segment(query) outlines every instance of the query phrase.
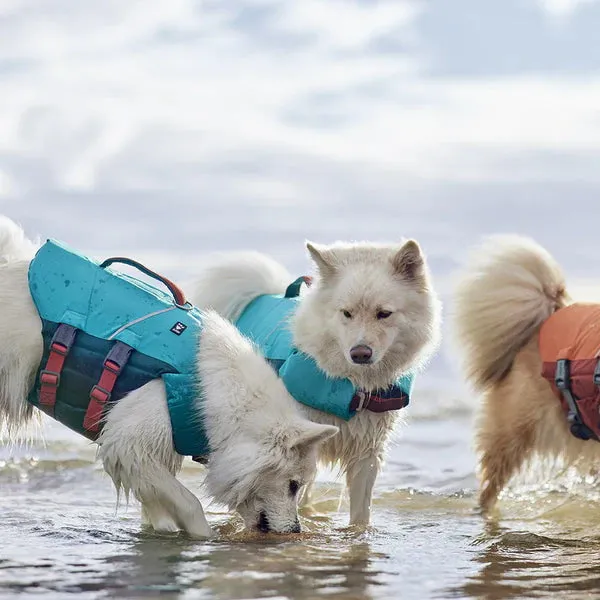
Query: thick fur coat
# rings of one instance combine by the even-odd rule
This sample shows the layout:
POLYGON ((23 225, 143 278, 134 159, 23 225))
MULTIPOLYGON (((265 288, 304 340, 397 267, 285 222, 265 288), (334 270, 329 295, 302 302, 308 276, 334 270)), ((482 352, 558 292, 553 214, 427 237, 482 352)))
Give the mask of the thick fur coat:
POLYGON ((543 378, 539 342, 540 328, 554 312, 572 303, 561 268, 546 250, 529 238, 513 235, 491 236, 473 251, 470 261, 459 279, 454 299, 453 324, 455 338, 463 357, 463 373, 475 391, 482 395, 475 436, 476 448, 478 454, 480 483, 479 502, 484 513, 492 510, 499 495, 513 477, 534 458, 559 458, 567 464, 578 463, 588 469, 600 462, 600 444, 594 441, 583 441, 573 436, 559 400, 547 379, 543 378))
MULTIPOLYGON (((400 244, 342 243, 324 246, 308 243, 307 248, 317 269, 311 286, 302 296, 298 309, 290 325, 296 347, 316 360, 319 367, 330 377, 350 379, 355 386, 369 392, 389 387, 402 373, 422 367, 437 347, 440 331, 440 302, 433 288, 425 258, 417 242, 410 240, 400 244)), ((319 457, 322 463, 330 465, 339 464, 346 476, 350 499, 350 524, 366 524, 370 522, 373 487, 384 459, 386 446, 400 416, 397 411, 376 414, 365 409, 348 421, 302 405, 302 412, 314 422, 338 426, 341 432, 320 446, 319 457)), ((254 252, 224 254, 216 257, 202 273, 193 288, 192 302, 202 309, 211 309, 234 322, 250 302, 259 295, 283 293, 294 277, 280 264, 269 256, 254 252)), ((310 487, 304 495, 304 503, 310 504, 310 487)))

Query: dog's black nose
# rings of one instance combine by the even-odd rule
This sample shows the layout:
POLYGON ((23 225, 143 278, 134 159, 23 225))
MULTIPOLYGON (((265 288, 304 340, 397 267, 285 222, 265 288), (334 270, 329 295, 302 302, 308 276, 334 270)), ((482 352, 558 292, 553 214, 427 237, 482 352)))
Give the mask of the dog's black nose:
POLYGON ((372 350, 369 346, 363 345, 358 345, 351 348, 350 352, 350 356, 353 362, 359 364, 366 364, 371 362, 372 354, 373 354, 372 350))
POLYGON ((299 533, 301 532, 301 528, 300 524, 298 520, 297 519, 294 525, 291 530, 291 533, 299 533))
POLYGON ((258 528, 261 532, 266 533, 270 532, 270 526, 268 518, 265 512, 261 511, 259 515, 259 517, 258 528))

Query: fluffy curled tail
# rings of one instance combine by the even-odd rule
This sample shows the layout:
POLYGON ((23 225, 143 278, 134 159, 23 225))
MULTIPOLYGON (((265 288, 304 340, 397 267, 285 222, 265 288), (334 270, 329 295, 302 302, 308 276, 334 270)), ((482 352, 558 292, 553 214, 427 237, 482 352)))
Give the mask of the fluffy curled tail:
POLYGON ((456 339, 464 355, 464 375, 474 388, 480 391, 502 380, 509 371, 519 350, 530 341, 542 323, 554 312, 570 302, 565 287, 565 280, 560 266, 547 251, 531 239, 515 235, 490 236, 475 252, 455 291, 454 327, 456 339))
POLYGON ((240 315, 246 306, 256 297, 265 294, 276 294, 284 292, 288 284, 292 281, 291 276, 283 266, 269 256, 256 252, 232 252, 216 256, 201 273, 192 286, 191 302, 203 310, 212 309, 227 320, 235 321, 240 315))
POLYGON ((31 260, 38 248, 38 244, 28 239, 25 234, 22 228, 13 221, 4 215, 0 215, 0 265, 22 260, 31 260))

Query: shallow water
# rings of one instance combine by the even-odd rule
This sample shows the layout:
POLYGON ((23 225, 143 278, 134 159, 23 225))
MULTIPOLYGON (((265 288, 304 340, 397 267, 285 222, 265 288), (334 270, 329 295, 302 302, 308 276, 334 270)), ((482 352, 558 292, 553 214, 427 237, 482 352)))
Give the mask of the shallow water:
MULTIPOLYGON (((571 477, 548 485, 520 489, 501 500, 502 517, 496 525, 488 524, 475 512, 475 462, 471 447, 474 401, 460 388, 461 379, 450 344, 446 344, 417 382, 413 399, 376 489, 372 526, 367 532, 347 529, 347 502, 338 503, 342 487, 331 472, 320 473, 316 513, 302 517, 307 533, 287 539, 243 536, 239 521, 216 506, 206 512, 219 531, 218 540, 200 544, 179 535, 156 535, 141 529, 139 507, 133 503, 115 510, 115 492, 96 460, 93 445, 46 419, 45 444, 17 450, 9 461, 9 448, 0 448, 0 597, 59 599, 75 592, 79 598, 209 598, 217 600, 264 598, 369 600, 443 598, 588 598, 600 595, 597 561, 600 551, 600 486, 571 477)), ((310 207, 235 205, 240 223, 254 223, 237 236, 223 233, 232 230, 226 204, 190 219, 183 230, 172 228, 157 230, 158 216, 142 203, 136 213, 136 237, 119 234, 124 221, 114 198, 100 217, 95 214, 98 204, 82 197, 76 205, 71 198, 55 199, 56 218, 44 223, 28 203, 13 202, 9 216, 21 220, 30 233, 57 237, 95 257, 127 254, 174 278, 185 282, 208 251, 249 247, 275 254, 295 274, 305 273, 309 265, 301 250, 305 238, 326 241, 360 235, 379 240, 397 239, 401 235, 415 235, 426 248, 438 290, 448 299, 448 282, 468 243, 486 230, 513 230, 517 211, 520 230, 528 230, 554 251, 577 284, 596 270, 595 248, 600 210, 594 200, 585 209, 591 219, 576 224, 576 212, 567 212, 563 219, 535 229, 528 220, 536 205, 519 196, 508 219, 490 222, 489 215, 505 213, 482 205, 428 204, 422 196, 395 214, 382 199, 381 210, 358 203, 340 219, 336 200, 321 202, 318 219, 310 207), (571 248, 560 253, 560 233, 576 226, 580 236, 577 254, 571 248), (110 218, 98 234, 68 221, 77 209, 86 223, 110 218), (439 221, 432 224, 429 216, 434 207, 439 221)), ((203 468, 187 460, 181 478, 190 489, 202 497, 203 468)), ((193 214, 183 200, 170 200, 183 214, 193 214)), ((134 199, 122 206, 133 211, 134 199)))
MULTIPOLYGON (((511 493, 502 502, 503 519, 496 523, 486 523, 474 510, 473 456, 470 450, 471 412, 458 403, 449 410, 427 412, 422 406, 435 407, 437 398, 431 391, 415 396, 415 407, 407 426, 402 428, 376 490, 373 525, 367 532, 346 528, 347 504, 333 472, 320 473, 315 513, 302 517, 306 532, 294 537, 262 536, 243 534, 239 520, 217 507, 209 507, 208 516, 219 532, 217 540, 200 544, 179 534, 157 535, 140 527, 139 507, 133 503, 115 508, 115 492, 95 459, 94 447, 51 422, 45 429, 46 444, 16 449, 9 461, 7 448, 0 454, 0 541, 0 598, 60 598, 75 592, 78 598, 200 598, 223 599, 276 598, 308 599, 318 597, 347 599, 494 598, 564 597, 573 599, 595 597, 600 588, 597 560, 600 547, 599 493, 593 483, 570 479, 568 488, 555 485, 511 493)), ((202 497, 203 468, 188 461, 180 477, 191 489, 202 497)))

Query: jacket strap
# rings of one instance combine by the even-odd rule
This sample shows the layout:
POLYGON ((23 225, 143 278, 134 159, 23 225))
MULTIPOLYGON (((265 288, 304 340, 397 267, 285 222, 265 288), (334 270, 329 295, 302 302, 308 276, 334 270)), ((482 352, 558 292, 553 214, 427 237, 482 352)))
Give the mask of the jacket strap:
POLYGON ((92 389, 90 393, 90 401, 87 408, 83 423, 84 428, 88 431, 95 433, 99 431, 102 417, 105 405, 111 398, 112 392, 118 377, 127 363, 133 350, 132 347, 118 340, 112 347, 106 356, 103 365, 103 370, 98 382, 92 389))
POLYGON ((350 406, 350 410, 355 411, 367 410, 377 413, 405 408, 409 403, 409 395, 396 386, 394 386, 388 390, 380 391, 376 393, 369 393, 359 390, 353 396, 350 406))
POLYGON ((287 298, 295 298, 299 296, 301 287, 303 283, 309 288, 312 283, 312 276, 302 276, 299 277, 287 287, 284 297, 287 298))
POLYGON ((596 437, 592 431, 588 428, 584 422, 579 409, 576 398, 572 392, 571 384, 570 365, 570 361, 566 359, 561 359, 556 362, 555 381, 555 385, 560 391, 568 407, 568 413, 567 417, 572 435, 583 440, 595 439, 596 437))
POLYGON ((594 372, 593 377, 594 384, 598 387, 600 387, 600 358, 598 358, 594 372))
POLYGON ((60 322, 50 342, 50 349, 48 359, 45 367, 40 373, 39 379, 40 383, 39 398, 40 408, 50 416, 54 416, 54 409, 56 402, 58 388, 60 384, 61 373, 67 356, 74 342, 77 331, 76 327, 60 322))

